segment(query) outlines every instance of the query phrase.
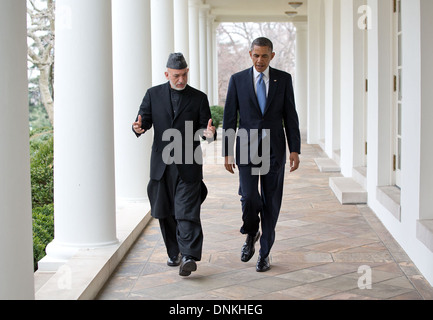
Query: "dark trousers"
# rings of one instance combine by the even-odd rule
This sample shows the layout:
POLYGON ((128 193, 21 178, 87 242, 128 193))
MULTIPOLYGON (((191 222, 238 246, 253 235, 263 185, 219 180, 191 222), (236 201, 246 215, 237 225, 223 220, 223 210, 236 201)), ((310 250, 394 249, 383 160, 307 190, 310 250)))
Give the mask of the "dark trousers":
POLYGON ((279 165, 271 162, 270 171, 265 175, 252 175, 252 166, 239 166, 239 173, 240 181, 239 194, 241 197, 243 225, 240 230, 242 234, 255 235, 259 229, 261 220, 262 235, 260 239, 260 255, 264 258, 268 256, 275 241, 275 229, 278 219, 282 201, 285 167, 284 165, 279 165), (259 181, 260 183, 260 193, 259 190, 259 181))
POLYGON ((165 202, 164 207, 170 208, 165 217, 159 219, 161 231, 167 250, 167 254, 171 257, 175 257, 180 253, 184 256, 191 256, 197 261, 201 261, 203 239, 203 235, 200 217, 200 209, 202 201, 201 194, 202 182, 185 183, 180 177, 177 170, 176 165, 168 165, 163 178, 157 183, 163 183, 165 188, 157 188, 161 191, 164 190, 164 194, 158 196, 158 200, 165 202))

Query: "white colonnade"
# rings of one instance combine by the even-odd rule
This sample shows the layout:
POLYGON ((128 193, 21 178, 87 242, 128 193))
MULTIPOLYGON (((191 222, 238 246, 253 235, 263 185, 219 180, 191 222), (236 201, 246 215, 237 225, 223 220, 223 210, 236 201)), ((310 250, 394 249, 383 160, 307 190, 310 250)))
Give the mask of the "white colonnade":
MULTIPOLYGON (((119 0, 108 2, 104 0, 95 1, 90 4, 84 0, 57 0, 56 43, 55 124, 55 239, 47 246, 47 256, 39 262, 39 270, 55 270, 82 248, 96 248, 117 244, 116 231, 116 208, 122 208, 125 203, 147 201, 147 185, 149 177, 150 151, 152 136, 151 132, 137 140, 131 130, 131 124, 135 117, 144 94, 148 88, 165 82, 164 71, 169 52, 182 51, 193 60, 190 64, 191 71, 197 69, 199 76, 208 66, 196 60, 195 48, 189 39, 198 39, 197 31, 200 35, 199 52, 207 48, 208 23, 203 31, 191 27, 189 20, 199 22, 199 14, 203 9, 201 1, 169 0, 130 0, 127 7, 119 0)), ((198 86, 203 91, 208 88, 208 83, 198 86)))
POLYGON ((39 264, 41 270, 53 270, 68 260, 81 248, 98 247, 116 244, 115 168, 114 164, 113 79, 111 3, 104 0, 97 0, 90 2, 83 0, 59 0, 56 4, 57 8, 56 33, 55 118, 54 148, 55 238, 47 247, 47 255, 39 264))

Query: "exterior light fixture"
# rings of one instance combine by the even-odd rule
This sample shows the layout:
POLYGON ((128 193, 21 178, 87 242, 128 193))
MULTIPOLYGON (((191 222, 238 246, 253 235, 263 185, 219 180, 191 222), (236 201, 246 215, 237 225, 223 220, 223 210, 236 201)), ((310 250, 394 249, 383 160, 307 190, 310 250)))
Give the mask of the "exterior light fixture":
POLYGON ((296 16, 298 13, 297 11, 286 11, 285 14, 290 17, 296 16))
POLYGON ((297 1, 293 1, 289 2, 289 5, 293 7, 295 9, 296 9, 302 5, 303 5, 303 2, 297 1))

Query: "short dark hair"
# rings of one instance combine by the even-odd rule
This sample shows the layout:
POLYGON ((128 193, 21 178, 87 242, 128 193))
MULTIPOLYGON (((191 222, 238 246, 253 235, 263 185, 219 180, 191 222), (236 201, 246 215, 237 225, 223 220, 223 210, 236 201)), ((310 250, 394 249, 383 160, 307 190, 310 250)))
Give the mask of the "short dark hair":
POLYGON ((256 39, 252 42, 251 49, 252 52, 255 46, 265 47, 269 47, 271 50, 272 53, 273 51, 273 45, 272 41, 267 38, 263 37, 260 37, 256 39))

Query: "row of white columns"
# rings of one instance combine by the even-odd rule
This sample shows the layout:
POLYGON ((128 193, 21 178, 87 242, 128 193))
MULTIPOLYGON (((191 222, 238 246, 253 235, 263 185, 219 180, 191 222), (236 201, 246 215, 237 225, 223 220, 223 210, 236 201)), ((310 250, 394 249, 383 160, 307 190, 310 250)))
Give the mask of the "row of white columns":
MULTIPOLYGON (((122 0, 95 0, 90 3, 85 0, 56 0, 55 137, 54 141, 55 195, 55 239, 47 248, 47 256, 39 263, 40 270, 55 270, 81 248, 92 248, 113 245, 118 242, 116 235, 116 205, 121 206, 123 201, 146 201, 146 189, 149 176, 149 155, 152 138, 151 133, 137 140, 130 130, 145 91, 151 86, 165 82, 164 71, 169 52, 182 51, 189 60, 191 72, 191 85, 208 93, 212 102, 215 69, 207 63, 215 60, 215 36, 213 20, 208 14, 209 9, 196 0, 129 0, 127 6, 122 0), (205 52, 206 64, 199 60, 205 52)), ((0 14, 0 40, 2 47, 0 54, 0 103, 2 114, 0 121, 0 148, 2 152, 0 159, 0 281, 0 299, 30 299, 34 298, 31 211, 30 163, 28 134, 26 0, 2 0, 0 14)))
POLYGON ((394 72, 392 62, 395 50, 393 25, 394 5, 393 0, 310 0, 308 4, 308 47, 308 143, 321 144, 328 156, 339 161, 342 175, 347 178, 354 176, 355 167, 365 167, 366 173, 364 186, 368 194, 368 204, 388 230, 399 243, 429 282, 433 284, 433 217, 431 192, 433 183, 433 171, 430 164, 433 157, 433 148, 430 142, 433 134, 431 102, 433 98, 430 78, 433 68, 430 57, 433 51, 433 46, 430 35, 433 30, 433 24, 429 18, 433 12, 433 3, 428 0, 401 0, 401 17, 403 41, 400 51, 403 69, 402 76, 402 89, 403 103, 401 120, 402 140, 402 159, 401 184, 398 217, 387 208, 378 190, 383 186, 394 187, 392 161, 392 152, 394 145, 393 129, 395 125, 395 113, 393 80, 394 72), (366 142, 368 140, 368 154, 365 156, 366 142))
MULTIPOLYGON (((135 117, 142 98, 148 87, 166 82, 164 74, 167 58, 175 49, 184 50, 190 55, 189 45, 188 0, 130 0, 127 7, 121 0, 109 2, 102 0, 93 1, 91 5, 85 0, 58 0, 57 9, 64 16, 56 22, 56 111, 55 148, 55 239, 47 248, 47 256, 39 263, 42 270, 56 268, 75 253, 79 248, 98 247, 116 243, 116 205, 121 206, 124 201, 142 201, 146 199, 146 189, 149 176, 149 157, 152 138, 150 133, 138 141, 131 131, 131 123, 135 117), (183 42, 175 42, 175 34, 180 37, 183 42)), ((200 4, 194 0, 191 4, 194 8, 200 4)), ((193 32, 190 38, 199 38, 193 32)), ((200 43, 207 41, 205 36, 200 43)))
POLYGON ((365 135, 364 126, 366 121, 365 116, 365 81, 366 77, 364 59, 364 30, 358 27, 358 8, 365 2, 361 0, 344 1, 338 0, 310 0, 308 11, 308 30, 308 103, 308 143, 315 144, 321 144, 329 158, 341 158, 341 168, 344 175, 351 175, 353 167, 365 166, 365 135))
POLYGON ((297 110, 299 118, 300 128, 301 132, 306 132, 308 127, 308 78, 309 80, 308 71, 308 22, 295 22, 296 32, 296 68, 295 81, 294 86, 297 110))
POLYGON ((152 78, 153 84, 159 84, 165 81, 164 73, 166 61, 170 52, 182 52, 189 63, 190 72, 189 77, 189 81, 190 85, 206 93, 211 104, 217 104, 217 94, 215 94, 217 86, 216 76, 218 71, 214 65, 216 54, 216 25, 214 21, 214 17, 210 15, 210 7, 203 4, 202 0, 151 0, 151 4, 152 20, 151 18, 152 46, 152 78))

